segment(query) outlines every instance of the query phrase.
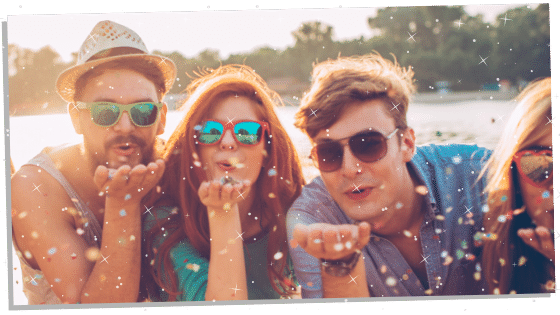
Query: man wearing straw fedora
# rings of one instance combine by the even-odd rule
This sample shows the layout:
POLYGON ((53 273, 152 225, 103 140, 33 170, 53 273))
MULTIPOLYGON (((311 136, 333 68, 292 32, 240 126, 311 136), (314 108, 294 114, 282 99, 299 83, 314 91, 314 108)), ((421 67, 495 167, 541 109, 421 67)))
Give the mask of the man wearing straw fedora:
POLYGON ((310 155, 322 175, 304 187, 301 194, 288 211, 287 225, 290 253, 303 298, 338 297, 370 297, 485 294, 485 284, 476 261, 481 249, 474 237, 481 227, 485 198, 483 194, 484 180, 476 181, 490 152, 475 145, 434 145, 416 146, 414 130, 408 126, 406 114, 414 87, 413 72, 374 53, 365 56, 347 57, 324 61, 314 66, 311 85, 296 116, 296 125, 306 133, 314 144, 310 155))
POLYGON ((155 187, 164 170, 162 159, 155 160, 157 136, 163 133, 166 119, 167 105, 161 101, 172 86, 176 76, 176 68, 171 60, 149 53, 141 38, 131 29, 111 21, 102 21, 95 26, 80 48, 77 64, 61 73, 56 83, 57 91, 68 104, 68 109, 75 131, 83 136, 83 143, 45 149, 15 173, 11 181, 13 241, 21 262, 24 290, 30 304, 137 302, 139 294, 141 255, 141 214, 151 211, 142 204, 142 198, 155 187))

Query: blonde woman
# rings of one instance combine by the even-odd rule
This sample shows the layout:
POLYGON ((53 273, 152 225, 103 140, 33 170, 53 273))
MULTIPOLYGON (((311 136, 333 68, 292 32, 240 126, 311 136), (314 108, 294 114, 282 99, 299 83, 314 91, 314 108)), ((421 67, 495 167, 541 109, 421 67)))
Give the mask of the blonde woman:
POLYGON ((483 270, 491 292, 495 294, 549 292, 554 289, 553 175, 552 150, 551 97, 551 78, 546 78, 532 83, 524 89, 516 99, 518 103, 507 124, 503 135, 487 166, 489 176, 487 185, 489 210, 484 219, 486 241, 483 252, 483 270))

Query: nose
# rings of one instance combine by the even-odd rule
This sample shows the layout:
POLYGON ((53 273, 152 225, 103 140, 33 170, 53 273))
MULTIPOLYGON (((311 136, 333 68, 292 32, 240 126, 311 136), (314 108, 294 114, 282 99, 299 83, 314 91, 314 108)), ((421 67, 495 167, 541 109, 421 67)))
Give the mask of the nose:
POLYGON ((129 115, 127 111, 123 112, 119 120, 113 127, 115 131, 123 133, 127 133, 133 131, 135 127, 135 126, 131 120, 129 115))
POLYGON ((342 175, 347 178, 354 178, 361 173, 361 167, 360 165, 361 161, 354 156, 351 151, 349 146, 345 145, 343 149, 343 153, 341 169, 342 175))
POLYGON ((237 144, 234 138, 232 131, 228 130, 226 130, 221 140, 220 144, 220 148, 224 150, 232 150, 236 148, 237 148, 237 144))

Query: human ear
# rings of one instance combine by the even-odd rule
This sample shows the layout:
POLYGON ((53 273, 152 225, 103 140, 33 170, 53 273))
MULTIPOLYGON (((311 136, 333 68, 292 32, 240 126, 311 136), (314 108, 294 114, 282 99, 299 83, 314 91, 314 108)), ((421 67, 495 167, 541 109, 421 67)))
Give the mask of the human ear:
POLYGON ((397 131, 400 132, 400 140, 401 150, 404 162, 407 162, 411 161, 415 153, 415 133, 413 129, 409 127, 408 128, 402 131, 401 130, 397 131))

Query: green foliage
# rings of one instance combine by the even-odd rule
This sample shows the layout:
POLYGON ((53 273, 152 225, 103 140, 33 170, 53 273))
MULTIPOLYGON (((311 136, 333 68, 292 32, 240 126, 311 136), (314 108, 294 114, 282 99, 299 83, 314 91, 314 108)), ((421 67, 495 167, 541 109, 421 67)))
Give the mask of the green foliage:
MULTIPOLYGON (((393 54, 401 66, 413 68, 419 92, 433 91, 437 81, 449 81, 452 91, 479 90, 486 83, 496 83, 498 79, 506 79, 514 84, 544 76, 550 76, 550 21, 548 4, 541 4, 534 10, 522 6, 507 11, 497 17, 494 23, 485 23, 480 15, 470 16, 459 6, 391 7, 380 9, 375 16, 367 20, 374 36, 341 41, 333 40, 334 28, 319 21, 306 22, 291 33, 294 40, 293 45, 282 50, 262 46, 249 53, 232 54, 222 61, 218 51, 206 49, 190 59, 177 52, 170 53, 153 52, 167 57, 174 61, 178 69, 178 78, 170 93, 175 94, 182 92, 201 69, 217 67, 221 64, 245 64, 250 66, 267 81, 285 82, 275 87, 288 98, 299 97, 308 86, 313 64, 340 56, 364 55, 376 51, 386 58, 393 59, 393 54), (286 89, 286 82, 293 87, 286 89)), ((58 54, 47 46, 36 52, 9 44, 9 88, 10 112, 16 114, 35 113, 37 108, 47 105, 48 109, 55 107, 66 108, 53 88, 58 74, 76 62, 62 63, 58 54)))

